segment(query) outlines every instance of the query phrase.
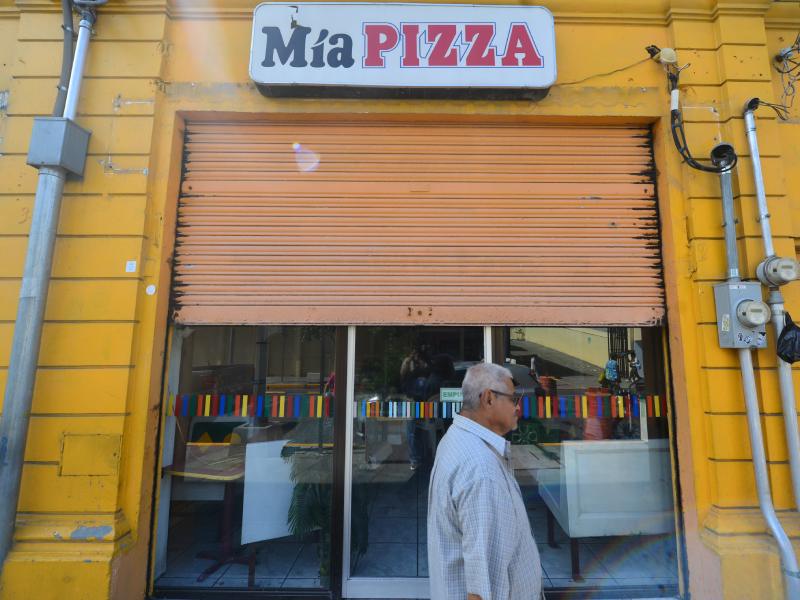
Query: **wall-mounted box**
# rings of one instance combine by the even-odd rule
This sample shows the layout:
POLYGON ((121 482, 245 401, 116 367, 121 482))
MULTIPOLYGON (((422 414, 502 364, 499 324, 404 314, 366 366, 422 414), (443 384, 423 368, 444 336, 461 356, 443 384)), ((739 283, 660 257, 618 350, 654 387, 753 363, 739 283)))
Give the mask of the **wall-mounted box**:
POLYGON ((61 117, 35 117, 27 160, 27 164, 37 168, 44 167, 62 168, 82 178, 88 149, 88 145, 91 132, 81 127, 69 119, 61 117))
POLYGON ((714 290, 717 318, 718 337, 721 348, 763 348, 767 347, 766 330, 766 324, 769 320, 769 309, 763 303, 762 299, 760 282, 741 282, 720 283, 714 286, 714 290), (764 322, 758 325, 748 326, 740 317, 740 308, 744 307, 748 303, 753 304, 756 308, 766 312, 762 316, 764 322))

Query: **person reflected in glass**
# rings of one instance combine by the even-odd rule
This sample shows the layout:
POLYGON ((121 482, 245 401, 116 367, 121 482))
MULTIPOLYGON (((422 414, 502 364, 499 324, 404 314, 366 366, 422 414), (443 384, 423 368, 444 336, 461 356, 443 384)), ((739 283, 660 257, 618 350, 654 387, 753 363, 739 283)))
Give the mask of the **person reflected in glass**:
POLYGON ((427 379, 431 371, 431 360, 429 356, 428 348, 423 344, 414 348, 410 354, 403 359, 400 368, 400 374, 402 385, 402 390, 404 394, 419 402, 425 400, 425 390, 427 379))
MULTIPOLYGON (((413 349, 411 353, 403 359, 400 369, 401 387, 403 393, 415 403, 427 400, 426 390, 429 377, 431 373, 431 362, 427 346, 419 345, 413 349)), ((425 456, 424 439, 419 430, 424 426, 424 421, 417 419, 410 419, 406 425, 406 429, 409 452, 409 461, 411 470, 416 470, 422 462, 425 456)))
POLYGON ((510 371, 498 365, 481 363, 468 368, 462 385, 463 405, 438 447, 431 476, 428 500, 427 537, 431 600, 493 600, 499 598, 512 600, 541 598, 542 572, 539 554, 532 535, 525 505, 511 466, 510 444, 503 437, 518 426, 519 400, 510 371))
POLYGON ((440 416, 411 421, 412 428, 409 438, 409 445, 411 461, 411 469, 416 470, 423 464, 425 473, 431 466, 438 440, 443 432, 444 426, 441 416, 440 395, 440 390, 456 377, 453 358, 447 354, 442 353, 434 356, 430 362, 430 373, 426 379, 423 397, 423 402, 432 403, 440 406, 435 413, 440 416))
POLYGON ((454 362, 451 356, 447 354, 442 353, 434 356, 431 362, 431 371, 426 381, 425 394, 429 401, 434 397, 438 397, 441 388, 444 387, 455 378, 455 373, 454 362))

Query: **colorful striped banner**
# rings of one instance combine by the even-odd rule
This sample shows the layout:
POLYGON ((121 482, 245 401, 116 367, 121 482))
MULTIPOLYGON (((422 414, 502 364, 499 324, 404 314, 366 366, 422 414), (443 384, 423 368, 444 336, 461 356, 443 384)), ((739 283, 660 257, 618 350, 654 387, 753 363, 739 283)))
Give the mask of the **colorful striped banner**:
MULTIPOLYGON (((333 414, 330 396, 315 394, 270 394, 257 396, 248 394, 171 394, 168 398, 166 409, 167 416, 184 416, 211 417, 215 416, 264 417, 297 419, 302 418, 331 418, 333 414)), ((668 413, 666 398, 660 395, 639 396, 635 395, 602 395, 589 393, 585 395, 565 396, 523 396, 520 402, 519 413, 522 419, 605 418, 639 417, 643 412, 647 418, 665 418, 668 413)), ((413 419, 452 418, 461 411, 461 403, 451 402, 428 402, 394 401, 371 402, 357 401, 355 414, 366 418, 413 419)))
POLYGON ((330 397, 315 394, 285 395, 258 396, 247 394, 236 395, 188 394, 170 394, 167 401, 167 416, 195 416, 200 417, 233 416, 248 418, 254 417, 293 418, 329 418, 333 416, 330 397))
POLYGON ((425 402, 393 401, 371 402, 366 400, 356 401, 355 414, 367 418, 406 419, 416 419, 451 418, 460 412, 462 403, 456 402, 425 402))
MULTIPOLYGON (((544 396, 532 397, 524 396, 520 399, 519 414, 522 419, 607 418, 622 418, 640 415, 640 402, 636 396, 620 395, 592 395, 558 396, 558 397, 544 396)), ((362 400, 356 402, 355 414, 365 418, 405 419, 426 420, 437 418, 451 419, 460 412, 461 403, 445 402, 422 402, 372 401, 362 400)), ((646 408, 648 417, 659 417, 666 416, 666 404, 662 397, 656 396, 649 396, 649 404, 646 408)), ((646 409, 643 398, 642 409, 646 409)))

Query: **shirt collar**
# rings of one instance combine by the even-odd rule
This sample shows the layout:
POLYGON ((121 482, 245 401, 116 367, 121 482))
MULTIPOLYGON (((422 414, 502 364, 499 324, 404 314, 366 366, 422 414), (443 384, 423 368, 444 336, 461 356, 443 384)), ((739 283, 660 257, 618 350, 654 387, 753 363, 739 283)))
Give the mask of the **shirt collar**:
POLYGON ((482 425, 471 419, 456 413, 453 420, 453 425, 458 427, 477 436, 498 452, 501 457, 508 457, 510 445, 507 440, 482 425))

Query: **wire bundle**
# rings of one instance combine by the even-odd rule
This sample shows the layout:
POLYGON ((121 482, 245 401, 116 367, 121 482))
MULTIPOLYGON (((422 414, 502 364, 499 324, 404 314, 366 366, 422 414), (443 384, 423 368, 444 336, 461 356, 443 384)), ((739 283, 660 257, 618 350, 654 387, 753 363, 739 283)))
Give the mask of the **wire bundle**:
MULTIPOLYGON (((684 124, 681 110, 676 100, 670 112, 672 138, 676 147, 684 162, 690 167, 704 172, 715 173, 720 173, 731 171, 736 165, 738 161, 738 157, 732 153, 732 160, 726 164, 719 166, 711 166, 703 164, 693 157, 688 147, 688 143, 686 139, 684 124)), ((678 93, 678 88, 679 74, 682 69, 670 66, 667 71, 670 93, 674 95, 678 93)))
MULTIPOLYGON (((800 77, 800 46, 800 34, 799 32, 791 47, 784 50, 774 58, 778 63, 776 69, 781 76, 781 82, 783 90, 779 107, 783 110, 783 114, 776 109, 778 116, 783 120, 788 119, 788 110, 792 107, 796 93, 796 86, 797 82, 800 77)), ((769 104, 761 102, 767 106, 769 104)), ((771 105, 775 109, 775 105, 771 105)))

